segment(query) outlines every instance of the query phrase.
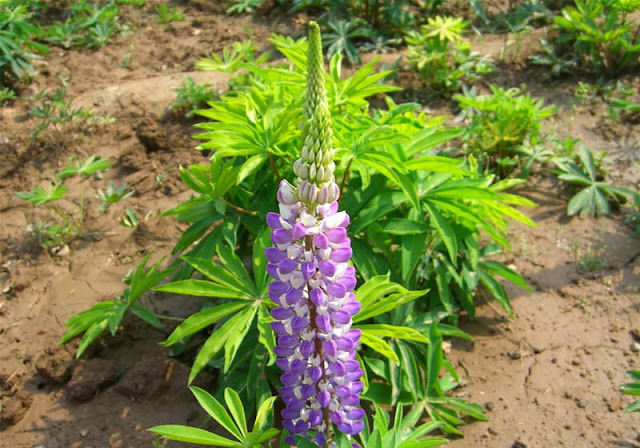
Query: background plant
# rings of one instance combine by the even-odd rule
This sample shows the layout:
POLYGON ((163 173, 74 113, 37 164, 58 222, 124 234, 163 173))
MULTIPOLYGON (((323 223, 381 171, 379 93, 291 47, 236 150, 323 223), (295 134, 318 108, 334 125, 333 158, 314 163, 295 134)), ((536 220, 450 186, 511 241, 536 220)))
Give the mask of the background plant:
MULTIPOLYGON (((628 395, 635 396, 640 396, 640 370, 631 370, 626 372, 627 374, 634 382, 623 385, 620 388, 621 392, 628 395)), ((640 401, 636 401, 628 405, 624 412, 640 412, 640 401)))
POLYGON ((575 0, 575 6, 567 6, 562 11, 562 15, 555 18, 556 29, 560 32, 553 44, 564 49, 568 53, 574 53, 581 67, 594 72, 605 71, 610 77, 637 67, 640 54, 640 37, 638 33, 640 25, 630 18, 640 7, 640 3, 636 0, 575 0))
MULTIPOLYGON (((68 166, 54 175, 59 180, 54 184, 50 182, 46 189, 42 187, 37 187, 28 192, 20 192, 16 193, 18 197, 36 206, 49 205, 59 219, 57 223, 40 222, 31 227, 31 231, 36 237, 38 242, 46 249, 58 247, 68 243, 82 234, 82 228, 84 220, 85 209, 84 186, 80 188, 80 199, 75 212, 69 212, 59 203, 70 189, 63 183, 65 179, 76 176, 80 176, 84 182, 92 175, 96 175, 110 167, 113 163, 106 159, 102 159, 96 156, 91 156, 83 163, 77 161, 75 165, 68 166)), ((76 160, 72 157, 71 162, 76 160)))
POLYGON ((170 109, 177 110, 185 114, 187 118, 193 117, 194 111, 205 106, 211 100, 217 95, 212 89, 210 84, 205 83, 201 84, 196 84, 188 75, 184 81, 183 86, 173 90, 177 93, 177 96, 173 103, 170 105, 170 109))
POLYGON ((621 202, 625 202, 628 197, 637 202, 639 198, 637 193, 628 189, 611 185, 604 182, 604 177, 598 167, 591 151, 584 146, 580 146, 577 162, 557 159, 555 161, 559 173, 558 178, 580 189, 571 199, 567 206, 567 214, 571 216, 575 215, 595 217, 611 214, 611 203, 617 204, 621 202))
POLYGON ((30 10, 29 5, 23 1, 15 0, 8 0, 0 3, 0 87, 6 86, 9 80, 15 81, 27 74, 31 74, 35 71, 30 62, 38 57, 38 53, 43 54, 48 53, 48 49, 36 41, 40 35, 40 30, 34 20, 34 12, 30 10))
POLYGON ((466 30, 468 23, 459 18, 437 16, 429 19, 427 24, 422 26, 420 32, 411 31, 407 34, 406 41, 408 45, 408 60, 410 65, 417 70, 426 86, 448 96, 465 86, 473 84, 477 79, 493 70, 490 61, 471 51, 470 43, 463 36, 466 30))
POLYGON ((554 115, 557 108, 550 106, 544 106, 543 100, 534 98, 524 93, 523 89, 513 88, 506 90, 490 85, 491 94, 479 95, 473 90, 469 90, 464 94, 455 96, 468 124, 464 137, 465 151, 478 157, 485 173, 495 172, 499 177, 507 177, 519 166, 524 165, 524 172, 529 173, 533 162, 532 157, 541 158, 541 148, 533 150, 537 145, 542 145, 545 139, 542 133, 542 121, 554 115))

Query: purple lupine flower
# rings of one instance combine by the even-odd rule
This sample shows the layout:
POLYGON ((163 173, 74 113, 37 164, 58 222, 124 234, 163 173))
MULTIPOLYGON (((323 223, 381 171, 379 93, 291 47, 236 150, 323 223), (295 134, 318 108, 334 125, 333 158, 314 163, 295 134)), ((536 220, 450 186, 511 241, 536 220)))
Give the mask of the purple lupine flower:
POLYGON ((266 218, 274 246, 264 251, 268 262, 267 271, 274 280, 269 286, 269 296, 279 306, 270 312, 275 321, 272 327, 277 336, 276 363, 283 372, 280 393, 286 408, 282 411, 283 425, 291 435, 285 441, 295 443, 295 435, 300 435, 323 447, 330 441, 332 424, 342 433, 354 435, 362 431, 364 411, 359 407, 363 371, 355 358, 361 335, 360 329, 352 329, 352 318, 361 308, 352 291, 356 285, 355 268, 348 264, 352 256, 347 230, 349 218, 345 211, 338 211, 339 189, 335 181, 330 116, 326 98, 319 26, 312 22, 310 26, 307 91, 301 157, 295 163, 296 187, 283 179, 278 190, 279 214, 269 213, 266 218))

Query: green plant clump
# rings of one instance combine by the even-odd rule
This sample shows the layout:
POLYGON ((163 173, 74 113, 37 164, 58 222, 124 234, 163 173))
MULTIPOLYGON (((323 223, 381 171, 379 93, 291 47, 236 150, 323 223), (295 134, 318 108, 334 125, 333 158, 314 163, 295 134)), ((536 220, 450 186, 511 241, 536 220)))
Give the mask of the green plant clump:
POLYGON ((543 120, 555 115, 556 108, 552 106, 544 106, 543 100, 534 98, 524 93, 523 89, 513 88, 505 90, 491 85, 491 95, 477 95, 473 89, 455 97, 465 116, 468 124, 464 137, 465 151, 479 158, 485 172, 495 172, 501 177, 506 177, 520 166, 527 175, 534 161, 544 161, 549 156, 540 145, 544 142, 544 137, 541 133, 543 120))
MULTIPOLYGON (((634 70, 639 66, 640 48, 640 23, 635 22, 634 15, 640 8, 640 0, 576 0, 575 5, 564 8, 561 16, 556 17, 554 21, 559 34, 552 43, 553 49, 548 47, 544 58, 538 59, 539 63, 549 62, 555 65, 562 59, 550 57, 558 53, 565 56, 564 65, 570 61, 586 70, 599 74, 603 72, 610 76, 614 76, 634 70)), ((561 73, 559 67, 555 73, 561 73)))
MULTIPOLYGON (((454 326, 460 313, 475 315, 475 292, 482 285, 511 316, 511 303, 498 279, 502 277, 527 289, 523 279, 507 266, 487 258, 508 245, 507 224, 511 218, 530 226, 535 224, 514 207, 535 205, 530 201, 504 191, 522 180, 514 179, 496 182, 494 176, 481 174, 465 157, 448 157, 441 146, 463 135, 462 129, 444 126, 445 117, 430 117, 415 103, 397 105, 387 96, 385 108, 373 108, 366 98, 399 90, 381 81, 392 73, 387 70, 377 72, 375 59, 347 77, 342 75, 342 57, 336 53, 329 61, 324 83, 333 130, 334 175, 340 192, 340 207, 350 215, 349 236, 358 277, 354 296, 362 308, 353 318, 353 328, 361 330, 361 346, 356 358, 363 371, 363 399, 397 408, 391 430, 384 412, 377 413, 375 427, 362 432, 361 442, 371 447, 437 446, 445 440, 422 438, 435 428, 446 434, 458 434, 465 418, 486 419, 481 407, 449 393, 460 385, 460 378, 443 353, 443 337, 470 337, 454 326), (427 425, 405 432, 424 417, 427 425), (404 417, 400 403, 412 409, 404 417)), ((226 388, 236 390, 245 416, 256 413, 282 384, 274 350, 277 342, 271 313, 278 305, 270 298, 269 276, 274 274, 263 252, 272 245, 265 221, 268 212, 279 209, 275 198, 282 179, 294 179, 293 166, 303 147, 301 135, 312 131, 303 125, 314 112, 314 95, 306 96, 307 41, 275 36, 270 40, 286 61, 266 63, 267 56, 255 54, 252 44, 226 49, 222 56, 205 58, 196 64, 200 69, 224 69, 234 74, 228 92, 195 113, 201 117, 198 149, 212 154, 208 161, 180 168, 181 177, 193 196, 164 214, 189 225, 171 252, 175 258, 168 283, 155 282, 154 291, 202 297, 205 305, 178 325, 163 344, 193 363, 189 383, 205 370, 220 370, 217 382, 218 398, 226 388)), ((235 422, 220 422, 221 411, 210 413, 236 440, 214 443, 219 446, 253 446, 268 443, 250 435, 239 410, 226 401, 235 422)), ((212 437, 195 429, 153 429, 179 441, 201 433, 201 443, 213 443, 212 437)), ((95 313, 100 319, 91 337, 110 326, 110 315, 95 313)), ((72 320, 65 341, 84 333, 90 325, 76 331, 72 320)), ((207 411, 222 408, 208 399, 207 411)), ((346 439, 337 432, 336 443, 342 447, 346 439)))
POLYGON ((417 70, 427 87, 441 94, 450 95, 462 89, 462 87, 471 85, 482 76, 494 70, 490 61, 476 53, 472 52, 470 42, 463 37, 467 27, 468 23, 459 18, 437 16, 429 19, 427 24, 423 25, 420 32, 412 31, 407 34, 406 40, 408 44, 409 64, 417 70))

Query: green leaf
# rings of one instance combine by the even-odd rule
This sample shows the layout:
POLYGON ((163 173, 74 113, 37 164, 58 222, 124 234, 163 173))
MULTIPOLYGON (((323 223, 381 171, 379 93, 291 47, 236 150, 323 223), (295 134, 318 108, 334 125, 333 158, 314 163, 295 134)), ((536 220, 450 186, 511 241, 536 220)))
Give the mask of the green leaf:
POLYGON ((193 279, 189 279, 169 283, 154 287, 153 290, 156 291, 173 293, 177 294, 204 297, 211 297, 244 300, 252 300, 251 296, 234 288, 216 284, 209 281, 193 279))
POLYGON ((186 256, 182 258, 191 266, 207 277, 212 281, 226 286, 239 292, 243 292, 249 296, 251 295, 251 288, 247 288, 245 284, 241 282, 239 278, 236 277, 226 269, 210 260, 194 257, 186 256))
POLYGON ((384 227, 384 231, 390 234, 397 235, 401 235, 418 234, 426 232, 429 230, 429 226, 426 223, 414 221, 406 219, 391 219, 384 227))
POLYGON ((429 397, 438 395, 436 389, 438 382, 438 378, 442 365, 443 360, 442 345, 442 338, 439 333, 437 325, 431 325, 429 339, 430 339, 430 343, 428 347, 426 373, 426 393, 429 397))
POLYGON ((419 342, 427 344, 429 343, 429 339, 425 336, 413 328, 402 326, 398 326, 386 324, 367 324, 365 325, 356 325, 363 331, 367 331, 369 334, 381 337, 389 337, 389 338, 419 342))
POLYGON ((240 441, 243 441, 243 436, 240 430, 233 421, 231 417, 222 404, 206 391, 196 386, 191 386, 190 389, 196 398, 200 405, 210 416, 230 433, 240 441))
POLYGON ((244 181, 248 177, 261 167, 267 159, 267 155, 263 154, 258 154, 247 159, 247 161, 242 164, 242 167, 238 173, 238 176, 236 180, 236 184, 238 185, 244 181))
POLYGON ((37 187, 29 192, 17 192, 16 195, 20 198, 34 205, 38 206, 59 200, 68 192, 68 188, 59 182, 55 184, 49 184, 47 191, 42 187, 37 187))
POLYGON ((480 279, 483 284, 503 308, 512 319, 513 317, 513 313, 511 305, 510 300, 506 292, 500 283, 493 277, 488 273, 482 270, 479 270, 478 273, 480 279))
POLYGON ((271 328, 270 323, 273 319, 270 315, 264 303, 260 304, 257 325, 259 333, 259 341, 266 349, 269 355, 268 365, 272 365, 275 361, 275 355, 273 351, 276 344, 275 334, 271 328))
POLYGON ((133 314, 155 327, 158 328, 163 328, 164 325, 153 312, 144 307, 139 306, 135 305, 129 306, 129 308, 133 314))
POLYGON ((425 200, 424 205, 429 215, 430 222, 434 225, 447 249, 450 259, 453 265, 457 265, 457 252, 458 250, 456 234, 451 227, 448 220, 443 217, 435 206, 427 201, 425 200))
POLYGON ((258 303, 254 302, 253 306, 249 307, 240 313, 241 318, 236 323, 235 328, 230 332, 224 347, 225 351, 224 362, 224 372, 226 374, 233 361, 241 344, 250 328, 256 313, 259 307, 258 303))
POLYGON ((176 344, 181 340, 213 324, 221 319, 242 309, 250 305, 245 302, 232 302, 202 310, 190 316, 177 327, 161 345, 168 346, 176 344))
POLYGON ((148 429, 148 431, 154 433, 171 440, 196 444, 220 447, 243 447, 241 443, 233 441, 204 430, 187 426, 179 425, 160 425, 148 429))
POLYGON ((268 423, 269 415, 273 413, 274 407, 274 403, 277 397, 271 397, 262 402, 257 412, 254 425, 253 431, 264 431, 268 423))
POLYGON ((77 350, 76 358, 80 358, 84 352, 98 337, 108 326, 108 318, 103 320, 95 323, 87 330, 80 343, 77 350))
POLYGON ((239 396, 236 391, 230 388, 226 388, 224 392, 225 401, 237 425, 245 438, 246 438, 248 432, 247 427, 246 418, 243 405, 241 400, 239 396))
POLYGON ((449 442, 449 440, 445 438, 433 438, 431 439, 408 440, 401 443, 397 448, 428 448, 440 446, 449 442))
POLYGON ((368 346, 375 351, 379 353, 388 359, 396 363, 400 362, 396 354, 388 343, 381 338, 378 337, 363 330, 361 338, 361 343, 368 346))
POLYGON ((476 404, 470 403, 463 399, 451 397, 433 397, 428 399, 430 404, 441 404, 455 409, 478 420, 484 421, 488 421, 488 419, 484 413, 482 407, 476 404))
POLYGON ((189 384, 193 381, 198 374, 224 346, 229 336, 239 321, 242 319, 243 313, 239 313, 232 317, 210 336, 200 350, 193 364, 189 377, 189 384))

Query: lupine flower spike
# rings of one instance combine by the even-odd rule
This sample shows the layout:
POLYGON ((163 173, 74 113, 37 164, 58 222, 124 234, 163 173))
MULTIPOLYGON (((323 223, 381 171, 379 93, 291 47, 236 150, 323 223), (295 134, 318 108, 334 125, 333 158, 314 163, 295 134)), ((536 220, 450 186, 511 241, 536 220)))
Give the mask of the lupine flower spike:
POLYGON ((290 435, 285 442, 293 444, 297 435, 304 437, 321 447, 330 447, 333 426, 346 435, 355 435, 364 429, 364 411, 359 407, 360 399, 362 370, 355 356, 361 334, 360 330, 351 328, 352 318, 361 308, 352 291, 356 284, 355 268, 347 264, 353 255, 346 229, 350 218, 344 211, 338 212, 338 199, 340 192, 334 177, 331 119, 326 96, 320 30, 316 23, 310 22, 309 30, 308 68, 303 143, 300 157, 294 164, 295 186, 285 180, 281 181, 277 195, 280 214, 268 213, 267 218, 274 246, 265 250, 268 274, 276 280, 269 284, 269 296, 279 306, 270 312, 276 320, 271 326, 277 335, 276 362, 282 371, 280 395, 285 404, 282 414, 284 427, 290 435))

